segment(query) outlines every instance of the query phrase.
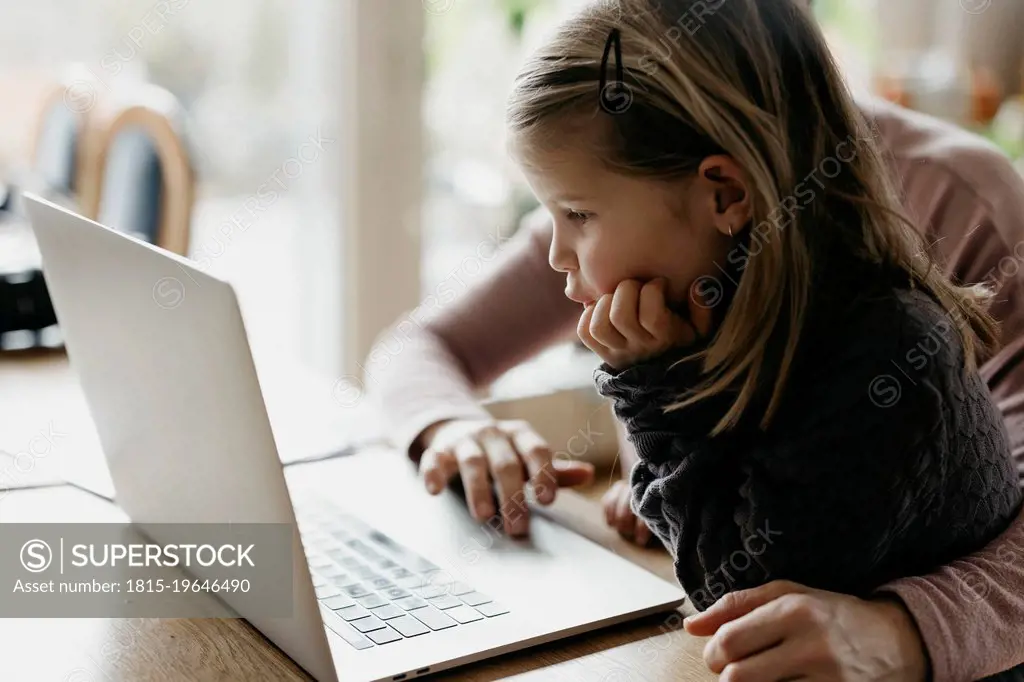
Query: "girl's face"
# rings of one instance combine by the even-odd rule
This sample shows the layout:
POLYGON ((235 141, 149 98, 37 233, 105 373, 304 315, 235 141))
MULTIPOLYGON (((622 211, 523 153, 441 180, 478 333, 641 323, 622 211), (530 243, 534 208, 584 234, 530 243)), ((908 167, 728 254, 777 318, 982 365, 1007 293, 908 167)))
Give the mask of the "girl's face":
MULTIPOLYGON (((696 175, 682 180, 667 181, 627 176, 609 170, 587 152, 568 150, 533 152, 526 157, 519 156, 521 167, 533 192, 553 217, 554 232, 548 258, 553 269, 566 274, 566 297, 584 305, 614 291, 619 283, 630 278, 646 282, 659 277, 668 280, 668 301, 684 309, 685 298, 692 282, 705 275, 722 277, 715 263, 723 266, 732 242, 724 213, 719 208, 725 183, 704 178, 706 160, 696 175)), ((745 222, 734 216, 733 232, 739 232, 745 222)), ((708 157, 729 162, 728 157, 708 157)))

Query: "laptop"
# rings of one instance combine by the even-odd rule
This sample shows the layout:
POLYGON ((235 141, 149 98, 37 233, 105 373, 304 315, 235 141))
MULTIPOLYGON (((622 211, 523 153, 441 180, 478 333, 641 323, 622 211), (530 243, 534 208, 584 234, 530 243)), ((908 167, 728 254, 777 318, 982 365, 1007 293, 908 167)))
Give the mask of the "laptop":
POLYGON ((195 267, 189 260, 103 226, 30 194, 25 202, 43 260, 43 269, 69 354, 96 425, 120 506, 136 523, 283 523, 297 526, 293 546, 293 609, 290 618, 238 612, 317 680, 404 680, 677 607, 686 596, 680 589, 539 514, 532 515, 529 539, 512 539, 472 519, 454 490, 432 497, 424 492, 413 466, 399 453, 382 448, 340 458, 283 468, 233 287, 195 267))

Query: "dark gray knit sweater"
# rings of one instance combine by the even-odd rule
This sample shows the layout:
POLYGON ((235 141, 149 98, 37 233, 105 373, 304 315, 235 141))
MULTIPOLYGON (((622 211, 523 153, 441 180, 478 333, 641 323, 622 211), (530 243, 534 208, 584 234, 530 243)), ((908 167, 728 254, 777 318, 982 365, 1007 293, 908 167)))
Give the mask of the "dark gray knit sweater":
POLYGON ((707 435, 735 397, 731 392, 667 414, 662 410, 699 377, 697 361, 669 367, 694 349, 682 349, 618 372, 605 365, 595 372, 599 392, 614 401, 615 412, 627 428, 640 458, 631 475, 634 507, 674 556, 676 576, 696 607, 702 611, 727 592, 751 587, 776 579, 788 579, 819 588, 861 595, 894 578, 921 573, 980 548, 1008 526, 1021 500, 1003 423, 978 372, 965 370, 963 350, 952 318, 922 291, 876 286, 873 293, 833 299, 809 316, 779 412, 766 432, 756 426, 761 413, 714 439, 707 435))

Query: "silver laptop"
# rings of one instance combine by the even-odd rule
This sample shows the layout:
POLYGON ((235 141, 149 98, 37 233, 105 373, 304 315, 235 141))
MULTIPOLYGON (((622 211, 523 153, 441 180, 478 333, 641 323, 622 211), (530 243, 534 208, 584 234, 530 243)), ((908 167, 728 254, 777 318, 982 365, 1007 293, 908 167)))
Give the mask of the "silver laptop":
POLYGON ((678 606, 685 598, 680 589, 538 514, 533 515, 529 540, 513 540, 473 521, 454 492, 432 497, 424 493, 413 466, 396 452, 386 450, 282 468, 233 287, 193 267, 191 261, 92 222, 37 197, 28 196, 27 208, 43 259, 43 269, 69 352, 93 416, 121 507, 137 523, 237 522, 298 524, 293 551, 295 608, 288 619, 239 613, 318 680, 404 680, 678 606))

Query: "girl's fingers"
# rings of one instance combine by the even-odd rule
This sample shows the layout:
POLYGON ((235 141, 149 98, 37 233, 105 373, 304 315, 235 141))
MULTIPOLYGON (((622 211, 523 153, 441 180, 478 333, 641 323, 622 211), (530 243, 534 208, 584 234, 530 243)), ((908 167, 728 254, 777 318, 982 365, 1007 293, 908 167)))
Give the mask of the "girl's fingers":
POLYGON ((632 538, 635 527, 635 518, 630 506, 630 491, 628 487, 620 484, 619 491, 619 499, 616 512, 617 514, 616 525, 620 534, 628 538, 632 538))
POLYGON ((601 344, 591 335, 590 328, 595 306, 592 304, 585 307, 577 326, 577 335, 587 348, 602 358, 608 357, 608 349, 601 344))
POLYGON ((614 487, 605 492, 602 501, 607 526, 614 526, 616 519, 616 511, 618 500, 618 496, 614 487))
POLYGON ((624 350, 627 346, 627 338, 613 326, 610 318, 613 295, 606 294, 599 299, 595 305, 590 324, 590 332, 592 337, 605 347, 612 350, 624 350))
POLYGON ((668 308, 665 296, 666 280, 659 278, 646 283, 642 288, 640 293, 639 314, 640 325, 651 334, 657 340, 674 345, 690 345, 696 338, 696 333, 691 325, 674 313, 668 308))
POLYGON ((641 326, 639 319, 639 310, 640 294, 642 287, 641 283, 635 280, 625 280, 618 285, 612 297, 609 317, 613 327, 629 341, 642 346, 650 345, 655 339, 650 333, 641 326))
POLYGON ((646 546, 651 537, 651 533, 645 521, 637 516, 636 523, 636 527, 634 533, 634 541, 641 546, 646 546))

